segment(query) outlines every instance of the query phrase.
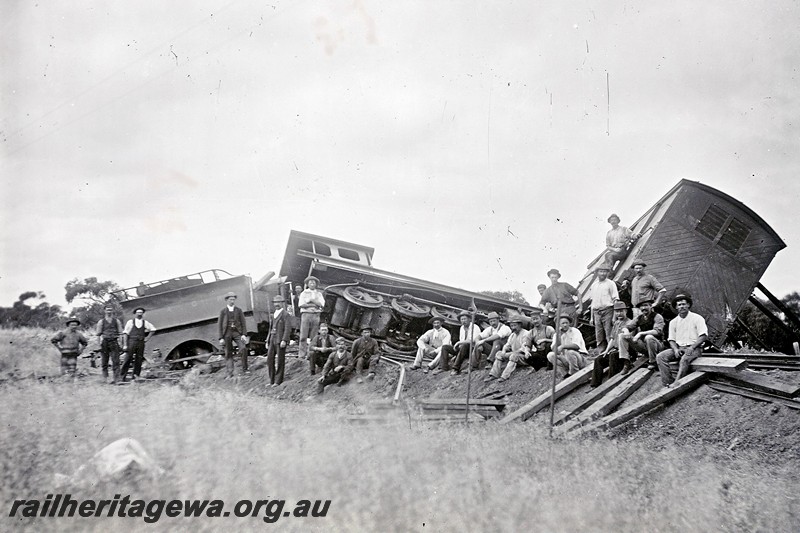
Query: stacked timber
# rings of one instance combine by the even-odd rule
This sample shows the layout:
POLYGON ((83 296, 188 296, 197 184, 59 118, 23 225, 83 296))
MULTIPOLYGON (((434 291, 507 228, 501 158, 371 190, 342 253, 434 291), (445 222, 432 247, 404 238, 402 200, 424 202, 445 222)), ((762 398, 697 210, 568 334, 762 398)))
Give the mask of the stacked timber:
POLYGON ((772 376, 768 376, 757 372, 746 371, 735 374, 715 376, 709 380, 709 387, 720 392, 740 395, 754 400, 771 402, 800 410, 800 402, 797 398, 800 394, 800 385, 783 381, 772 376))
POLYGON ((800 371, 800 355, 790 355, 774 353, 744 353, 726 354, 722 354, 714 354, 714 357, 725 358, 738 358, 746 360, 749 368, 758 369, 776 369, 792 371, 800 371))
POLYGON ((492 398, 475 398, 470 400, 468 406, 466 398, 448 398, 444 399, 428 399, 417 402, 407 402, 404 406, 390 401, 374 402, 367 406, 364 413, 348 415, 345 420, 355 423, 379 423, 388 424, 392 423, 429 422, 451 422, 455 423, 474 422, 480 422, 500 416, 506 405, 505 400, 492 398))

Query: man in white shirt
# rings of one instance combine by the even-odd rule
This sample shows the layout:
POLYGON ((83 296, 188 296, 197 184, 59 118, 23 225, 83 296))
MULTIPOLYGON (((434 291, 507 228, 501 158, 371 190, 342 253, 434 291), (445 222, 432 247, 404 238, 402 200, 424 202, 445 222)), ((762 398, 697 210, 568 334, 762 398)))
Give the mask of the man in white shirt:
MULTIPOLYGON (((461 323, 459 334, 459 341, 455 345, 445 344, 442 346, 439 357, 439 367, 432 373, 436 374, 449 370, 449 356, 457 353, 453 366, 451 374, 456 375, 460 374, 462 362, 466 359, 473 359, 469 357, 471 345, 479 340, 481 333, 480 328, 471 322, 471 313, 467 311, 463 311, 458 315, 461 323)), ((431 367, 436 366, 438 360, 434 359, 429 366, 431 367)))
POLYGON ((489 351, 486 361, 491 365, 494 361, 496 353, 503 348, 508 337, 511 333, 510 327, 500 322, 498 313, 494 312, 490 312, 488 316, 489 325, 481 333, 475 347, 475 361, 471 361, 474 370, 478 368, 484 359, 483 356, 485 352, 489 351))
POLYGON ((143 318, 145 311, 144 307, 139 307, 134 310, 134 319, 128 320, 123 330, 123 351, 125 355, 120 372, 123 381, 126 380, 128 370, 130 366, 131 360, 133 360, 133 380, 137 379, 140 375, 142 363, 144 358, 145 344, 153 335, 156 329, 151 323, 143 318))
POLYGON ((529 332, 523 328, 522 324, 525 318, 520 315, 515 314, 510 316, 508 320, 512 332, 508 337, 502 351, 498 352, 495 357, 495 361, 489 374, 483 381, 487 382, 498 377, 498 383, 503 383, 511 376, 517 365, 530 357, 530 347, 529 332), (508 361, 506 367, 500 375, 500 370, 504 361, 508 361))
POLYGON ((611 339, 611 331, 613 327, 613 321, 614 313, 613 306, 615 301, 619 299, 618 289, 616 283, 608 278, 610 270, 609 265, 603 264, 596 268, 597 278, 593 284, 591 290, 591 314, 595 329, 596 344, 599 351, 604 351, 611 339))
POLYGON ((322 291, 317 289, 319 281, 315 276, 309 276, 305 279, 306 289, 301 292, 298 299, 301 320, 300 321, 300 332, 299 355, 302 359, 307 357, 308 341, 317 335, 320 321, 320 315, 325 305, 325 300, 322 291))
MULTIPOLYGON (((555 366, 557 371, 560 368, 565 371, 564 378, 568 377, 585 367, 588 363, 587 357, 588 354, 583 337, 579 330, 572 326, 572 317, 568 315, 562 315, 559 319, 559 327, 561 334, 560 339, 560 343, 557 347, 555 352, 550 352, 547 356, 549 362, 555 366)), ((553 336, 552 346, 556 347, 556 335, 553 336)))
POLYGON ((680 379, 689 373, 691 362, 702 355, 702 346, 707 340, 708 336, 707 326, 703 317, 690 311, 693 302, 690 296, 683 294, 677 294, 672 301, 673 307, 677 308, 678 314, 669 324, 669 334, 668 339, 670 348, 660 352, 656 358, 663 386, 668 387, 675 381, 672 377, 669 362, 679 360, 679 370, 675 379, 680 379))
POLYGON ((609 266, 613 267, 617 260, 624 259, 628 252, 628 245, 638 239, 639 235, 633 233, 633 231, 626 227, 620 226, 620 217, 616 214, 611 214, 606 221, 613 227, 607 232, 606 239, 606 246, 605 261, 609 266))
MULTIPOLYGON (((450 332, 443 328, 443 319, 439 317, 433 317, 430 321, 432 328, 419 337, 416 343, 418 347, 417 353, 414 361, 408 370, 415 370, 421 368, 423 357, 426 356, 438 358, 440 354, 442 346, 451 344, 451 337, 450 332)), ((425 372, 427 372, 427 366, 425 372)))

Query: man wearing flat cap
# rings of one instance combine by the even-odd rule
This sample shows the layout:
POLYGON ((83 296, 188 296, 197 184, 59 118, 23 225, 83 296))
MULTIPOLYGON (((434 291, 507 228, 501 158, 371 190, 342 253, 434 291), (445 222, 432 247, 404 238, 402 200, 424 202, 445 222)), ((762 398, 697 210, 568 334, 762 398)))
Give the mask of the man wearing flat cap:
POLYGON ((501 323, 498 313, 493 311, 489 313, 487 317, 489 324, 481 333, 475 347, 475 361, 471 362, 473 369, 478 369, 485 359, 490 365, 494 363, 496 353, 501 350, 505 344, 508 337, 512 332, 509 326, 501 323), (487 351, 488 353, 486 359, 483 358, 487 351))
POLYGON ((494 363, 491 370, 484 380, 486 382, 490 381, 494 379, 498 379, 498 383, 502 383, 509 379, 516 367, 518 363, 522 363, 530 357, 530 343, 528 335, 528 331, 523 328, 525 317, 519 314, 515 313, 509 316, 508 321, 511 329, 511 333, 508 337, 503 349, 496 354, 494 363), (501 375, 502 363, 508 361, 508 362, 501 375))
POLYGON ((702 347, 708 337, 707 326, 703 316, 689 311, 693 304, 692 298, 686 294, 677 294, 672 301, 673 307, 678 311, 678 315, 670 321, 668 339, 670 347, 659 353, 656 358, 662 383, 665 387, 669 387, 674 382, 669 365, 670 361, 679 361, 679 369, 675 379, 679 380, 688 374, 691 362, 702 355, 702 347))
POLYGON ((606 264, 602 264, 595 269, 597 277, 592 284, 590 293, 591 297, 591 314, 594 325, 596 342, 598 350, 605 350, 611 338, 611 332, 613 325, 613 303, 619 299, 619 295, 616 283, 608 277, 611 268, 606 264))
MULTIPOLYGON (((460 374, 462 364, 465 359, 469 359, 472 343, 477 342, 481 334, 480 328, 471 322, 471 313, 468 311, 461 311, 458 316, 461 324, 459 331, 459 339, 454 345, 448 344, 444 344, 441 349, 438 359, 439 367, 433 373, 445 372, 450 370, 449 355, 457 354, 452 366, 452 375, 456 375, 460 374)), ((438 360, 434 359, 429 366, 432 367, 436 366, 438 360)))
POLYGON ((647 300, 653 301, 652 308, 658 308, 661 301, 666 294, 666 289, 653 275, 646 273, 645 269, 647 265, 643 260, 637 259, 631 265, 635 274, 631 282, 631 303, 633 307, 633 313, 634 317, 640 313, 639 302, 647 300))
POLYGON ((156 329, 151 323, 143 318, 145 311, 144 307, 139 307, 134 310, 134 318, 127 321, 123 331, 123 344, 122 349, 125 355, 120 372, 123 381, 125 381, 131 361, 133 361, 133 378, 134 380, 139 378, 145 351, 145 344, 153 335, 156 329))
POLYGON ((590 386, 594 388, 600 385, 603 379, 603 370, 607 367, 609 368, 608 375, 609 378, 617 374, 622 368, 620 361, 620 343, 621 333, 624 327, 628 323, 627 314, 627 305, 622 301, 617 300, 613 305, 614 319, 611 335, 605 349, 597 355, 594 361, 590 386))
MULTIPOLYGON (((430 357, 435 359, 439 357, 443 345, 451 345, 451 335, 449 331, 443 327, 444 322, 443 318, 434 316, 429 321, 432 326, 432 328, 419 337, 416 342, 418 349, 413 363, 408 370, 415 370, 421 368, 423 357, 430 357)), ((427 365, 425 371, 429 371, 427 365)))
POLYGON ((549 313, 556 310, 560 301, 562 306, 561 311, 563 316, 565 314, 574 317, 582 311, 582 304, 578 291, 574 287, 567 283, 559 281, 561 274, 557 269, 552 269, 547 272, 551 284, 542 295, 539 306, 549 313))
POLYGON ((275 310, 270 325, 270 329, 267 340, 268 351, 267 354, 267 364, 270 381, 270 386, 276 386, 281 385, 284 379, 285 357, 286 348, 289 342, 291 331, 291 327, 287 318, 288 313, 285 308, 285 300, 283 296, 278 295, 273 298, 273 303, 275 310))
POLYGON ((80 326, 80 320, 71 318, 66 321, 66 329, 57 333, 52 337, 51 342, 58 349, 61 354, 61 373, 74 378, 76 374, 77 364, 77 358, 88 345, 88 341, 84 335, 76 329, 80 326))
POLYGON ((616 261, 624 259, 627 255, 629 250, 629 245, 636 240, 640 236, 634 234, 633 231, 626 227, 620 226, 620 219, 618 215, 614 213, 608 217, 607 222, 611 224, 611 229, 607 232, 606 239, 606 243, 605 262, 613 269, 616 261))
POLYGON ((325 301, 322 291, 317 289, 319 282, 318 278, 314 276, 308 276, 305 280, 306 287, 300 294, 298 299, 300 312, 300 334, 299 355, 302 359, 307 357, 308 341, 312 338, 317 335, 320 321, 320 315, 325 305, 325 301))
POLYGON ((648 366, 651 370, 656 368, 656 355, 663 350, 663 335, 666 322, 662 315, 653 309, 651 300, 643 300, 639 302, 639 313, 623 327, 619 336, 619 356, 624 366, 622 372, 626 375, 631 369, 631 355, 635 356, 640 354, 648 357, 648 366))
POLYGON ((247 340, 246 333, 247 331, 245 317, 242 309, 235 305, 237 295, 232 292, 228 292, 224 297, 226 305, 220 312, 218 319, 219 345, 224 347, 227 373, 227 377, 232 377, 234 372, 233 347, 233 343, 237 344, 241 358, 243 374, 248 371, 248 355, 246 347, 247 340))
POLYGON ((361 327, 361 337, 355 340, 351 350, 357 376, 357 383, 363 383, 362 376, 367 369, 369 372, 366 378, 370 380, 374 378, 380 358, 380 351, 377 341, 371 337, 372 333, 372 328, 368 326, 361 327))

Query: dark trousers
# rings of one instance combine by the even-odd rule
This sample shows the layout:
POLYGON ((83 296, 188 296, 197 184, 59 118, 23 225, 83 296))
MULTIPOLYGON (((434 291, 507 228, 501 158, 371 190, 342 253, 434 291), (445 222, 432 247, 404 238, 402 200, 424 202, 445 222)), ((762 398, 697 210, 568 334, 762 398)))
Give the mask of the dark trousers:
POLYGON ((352 373, 345 369, 339 372, 333 371, 330 372, 322 378, 322 382, 317 382, 317 394, 323 394, 325 386, 336 383, 340 386, 345 384, 351 377, 352 373))
POLYGON ((440 369, 444 371, 448 371, 450 366, 449 361, 450 355, 456 354, 455 360, 453 362, 453 368, 457 373, 460 372, 463 361, 469 357, 470 347, 470 343, 462 343, 457 350, 451 345, 443 345, 442 347, 440 365, 440 369))
POLYGON ((376 372, 377 366, 380 359, 380 354, 373 354, 375 355, 368 356, 364 355, 360 356, 356 359, 356 364, 355 366, 357 374, 361 374, 363 371, 368 369, 372 373, 376 372))
POLYGON ((133 361, 133 375, 139 377, 141 370, 144 354, 145 344, 144 339, 129 338, 128 343, 128 350, 123 362, 122 363, 120 374, 123 380, 127 377, 128 370, 130 366, 131 361, 133 361))
POLYGON ((67 375, 74 377, 76 374, 77 365, 77 361, 78 353, 61 353, 61 373, 67 375))
POLYGON ((115 382, 119 379, 120 373, 120 347, 116 338, 103 338, 101 344, 101 362, 102 374, 104 378, 108 377, 109 358, 111 360, 113 377, 112 377, 113 382, 115 382))
POLYGON ((603 371, 605 368, 609 368, 608 378, 610 378, 620 372, 622 368, 622 364, 619 357, 619 350, 613 349, 607 354, 602 356, 598 356, 594 361, 590 386, 595 387, 599 386, 602 382, 603 378, 603 371))
POLYGON ((487 362, 490 364, 494 362, 494 357, 496 353, 502 349, 506 341, 505 339, 497 339, 490 345, 484 343, 477 347, 475 351, 475 355, 471 359, 473 369, 478 369, 483 364, 487 362), (484 358, 484 353, 488 352, 486 358, 484 358))
POLYGON ((270 384, 281 384, 284 379, 285 358, 286 348, 284 347, 280 347, 280 342, 271 342, 267 354, 267 362, 268 372, 270 380, 270 384), (276 354, 277 356, 277 366, 276 363, 276 354))
POLYGON ((531 356, 522 361, 525 364, 532 367, 536 371, 549 365, 547 358, 547 354, 549 351, 549 346, 536 351, 531 350, 531 356))
POLYGON ((594 323, 596 343, 598 350, 605 350, 611 340, 611 336, 613 325, 613 306, 609 306, 601 309, 592 309, 592 315, 594 323))
POLYGON ((329 354, 324 353, 320 352, 316 352, 309 349, 309 363, 310 371, 311 375, 315 375, 318 367, 321 371, 324 366, 329 354))
POLYGON ((248 370, 248 353, 245 345, 241 339, 242 333, 228 329, 223 337, 227 371, 229 376, 233 375, 234 364, 233 357, 233 346, 234 342, 237 344, 241 358, 242 367, 242 371, 245 372, 248 370))

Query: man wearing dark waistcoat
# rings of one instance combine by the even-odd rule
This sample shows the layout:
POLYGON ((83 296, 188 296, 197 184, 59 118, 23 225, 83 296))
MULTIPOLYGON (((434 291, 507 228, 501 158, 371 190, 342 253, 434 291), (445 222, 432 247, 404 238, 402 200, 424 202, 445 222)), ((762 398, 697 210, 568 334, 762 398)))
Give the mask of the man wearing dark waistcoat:
POLYGON ((344 385, 350 378, 354 370, 354 362, 351 353, 347 351, 344 338, 337 338, 335 342, 335 351, 329 355, 322 371, 322 375, 317 382, 317 393, 322 394, 326 385, 337 383, 338 387, 344 385))
POLYGON ((108 378, 108 371, 109 359, 111 359, 113 376, 111 383, 116 383, 119 378, 120 372, 120 349, 119 340, 123 332, 121 321, 114 317, 114 306, 108 305, 104 308, 105 317, 97 322, 95 334, 100 338, 101 363, 103 379, 105 382, 108 378))
POLYGON ((357 375, 357 383, 363 383, 361 375, 365 369, 369 370, 367 378, 371 380, 374 378, 377 365, 380 359, 380 351, 377 341, 371 337, 372 331, 371 327, 366 326, 361 329, 361 337, 354 342, 351 350, 357 375))
POLYGON ((145 311, 143 307, 139 307, 134 310, 134 318, 127 322, 123 331, 123 351, 125 355, 121 370, 121 377, 124 382, 126 379, 131 360, 133 360, 133 380, 137 379, 140 375, 143 360, 145 351, 145 344, 150 338, 156 330, 154 326, 143 318, 145 311))
POLYGON ((248 372, 248 355, 246 347, 247 340, 246 333, 246 324, 244 314, 241 308, 234 305, 238 295, 232 292, 228 292, 225 296, 226 307, 221 310, 218 320, 219 340, 220 345, 224 347, 227 373, 227 377, 232 377, 234 371, 233 348, 233 342, 237 343, 242 363, 242 373, 248 372))
POLYGON ((335 344, 336 338, 330 334, 326 323, 319 324, 319 333, 313 338, 309 347, 309 360, 310 372, 313 376, 316 372, 317 368, 322 369, 330 354, 336 349, 335 344))
POLYGON ((267 364, 271 387, 281 385, 284 379, 285 356, 286 348, 289 342, 291 330, 290 324, 286 321, 288 312, 285 308, 285 300, 283 296, 278 295, 273 298, 275 310, 273 315, 269 334, 267 342, 268 346, 267 360, 267 364), (277 356, 277 366, 276 363, 276 354, 277 356))

